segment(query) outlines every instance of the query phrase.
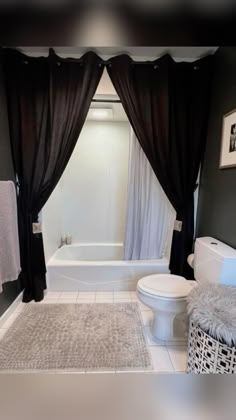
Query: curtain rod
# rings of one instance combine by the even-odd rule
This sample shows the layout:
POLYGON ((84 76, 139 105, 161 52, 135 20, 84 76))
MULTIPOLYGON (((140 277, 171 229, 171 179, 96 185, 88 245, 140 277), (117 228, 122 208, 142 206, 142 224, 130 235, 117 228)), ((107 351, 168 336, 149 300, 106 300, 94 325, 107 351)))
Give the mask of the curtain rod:
POLYGON ((3 50, 10 50, 15 51, 25 57, 26 60, 29 59, 45 60, 51 56, 53 56, 59 60, 61 60, 67 62, 82 62, 83 58, 83 56, 90 52, 92 52, 97 55, 100 59, 101 60, 100 65, 102 64, 105 66, 111 66, 112 64, 112 58, 118 57, 119 56, 126 55, 132 60, 133 64, 144 65, 153 65, 154 63, 165 55, 170 57, 173 59, 168 53, 164 54, 161 56, 157 57, 153 60, 139 61, 133 60, 131 56, 128 54, 117 54, 106 60, 99 56, 95 51, 91 50, 84 52, 84 54, 79 57, 62 57, 56 53, 54 49, 50 47, 47 56, 45 55, 36 56, 27 54, 26 52, 22 51, 19 49, 8 47, 1 47, 0 49, 3 50))
POLYGON ((97 103, 121 103, 121 101, 120 100, 110 99, 92 99, 92 102, 97 103))
MULTIPOLYGON (((175 60, 169 53, 165 53, 153 60, 139 61, 134 60, 129 54, 119 54, 112 57, 106 60, 102 59, 94 50, 89 50, 79 57, 78 58, 74 57, 62 57, 55 52, 53 48, 49 48, 48 56, 37 56, 29 55, 20 50, 12 48, 6 47, 0 47, 0 51, 6 49, 10 50, 15 51, 23 56, 24 56, 25 60, 31 59, 44 60, 52 56, 53 56, 59 60, 67 62, 72 62, 83 63, 83 56, 91 52, 97 55, 101 61, 100 60, 99 66, 110 67, 112 66, 112 59, 124 55, 131 59, 133 65, 154 66, 154 69, 159 69, 158 60, 165 56, 170 58, 173 62, 177 64, 175 60)), ((194 63, 203 59, 214 54, 207 54, 209 55, 194 59, 194 61, 180 61, 195 66, 195 71, 199 67, 194 63)))

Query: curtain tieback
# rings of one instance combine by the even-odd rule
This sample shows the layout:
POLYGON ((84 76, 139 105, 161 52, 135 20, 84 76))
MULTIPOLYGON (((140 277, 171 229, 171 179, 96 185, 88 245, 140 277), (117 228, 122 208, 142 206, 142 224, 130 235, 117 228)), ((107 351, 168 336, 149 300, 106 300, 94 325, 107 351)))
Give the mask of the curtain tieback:
POLYGON ((35 223, 32 223, 32 230, 33 234, 37 234, 42 233, 42 228, 41 223, 37 223, 39 222, 35 223))
POLYGON ((174 225, 174 230, 180 232, 182 231, 183 222, 180 220, 175 220, 174 225))

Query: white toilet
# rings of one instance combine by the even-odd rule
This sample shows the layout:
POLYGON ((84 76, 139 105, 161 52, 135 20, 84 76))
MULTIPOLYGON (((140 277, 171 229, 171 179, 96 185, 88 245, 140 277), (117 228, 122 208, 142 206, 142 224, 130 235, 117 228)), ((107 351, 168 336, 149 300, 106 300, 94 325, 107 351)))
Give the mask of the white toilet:
POLYGON ((194 269, 194 276, 197 281, 190 281, 182 277, 170 274, 158 274, 145 277, 139 280, 137 287, 138 299, 155 312, 152 327, 152 333, 155 339, 170 341, 181 341, 186 340, 187 327, 186 298, 191 289, 199 284, 210 283, 219 283, 234 286, 236 286, 236 250, 213 238, 208 237, 197 238, 195 243, 194 258, 187 259, 194 269))

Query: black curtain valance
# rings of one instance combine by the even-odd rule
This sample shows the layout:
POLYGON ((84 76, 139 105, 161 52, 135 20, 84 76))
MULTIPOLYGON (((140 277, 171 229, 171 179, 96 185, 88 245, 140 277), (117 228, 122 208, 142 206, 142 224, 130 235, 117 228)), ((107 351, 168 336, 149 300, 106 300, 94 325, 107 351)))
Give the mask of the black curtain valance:
POLYGON ((112 58, 107 65, 107 70, 132 126, 139 141, 162 187, 177 213, 177 219, 180 223, 180 231, 175 230, 173 235, 170 265, 171 273, 193 278, 187 263, 187 255, 192 252, 194 229, 194 192, 198 173, 205 146, 210 98, 210 89, 213 65, 213 56, 208 56, 194 62, 175 62, 168 54, 152 62, 148 62, 144 65, 133 61, 129 56, 123 55, 112 58))
POLYGON ((86 118, 93 97, 104 69, 101 59, 93 52, 86 53, 81 59, 72 61, 60 58, 51 50, 49 56, 42 58, 28 57, 15 50, 3 49, 2 56, 5 73, 11 143, 14 165, 18 180, 19 186, 18 206, 22 273, 21 279, 24 290, 23 300, 27 302, 33 299, 37 301, 42 300, 46 285, 45 276, 46 272, 42 237, 42 233, 33 233, 33 223, 38 222, 38 214, 48 199, 59 180, 70 158, 86 118))

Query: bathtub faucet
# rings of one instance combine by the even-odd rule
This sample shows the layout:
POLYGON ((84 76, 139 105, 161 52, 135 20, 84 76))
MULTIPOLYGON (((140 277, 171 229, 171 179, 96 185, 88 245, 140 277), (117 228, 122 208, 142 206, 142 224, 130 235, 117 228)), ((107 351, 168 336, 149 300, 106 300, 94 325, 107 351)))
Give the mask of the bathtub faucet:
POLYGON ((67 237, 64 233, 61 237, 61 239, 59 247, 60 248, 65 245, 67 244, 67 237))
POLYGON ((72 236, 69 234, 63 234, 61 237, 61 241, 59 247, 60 248, 65 245, 71 245, 72 241, 72 236))

